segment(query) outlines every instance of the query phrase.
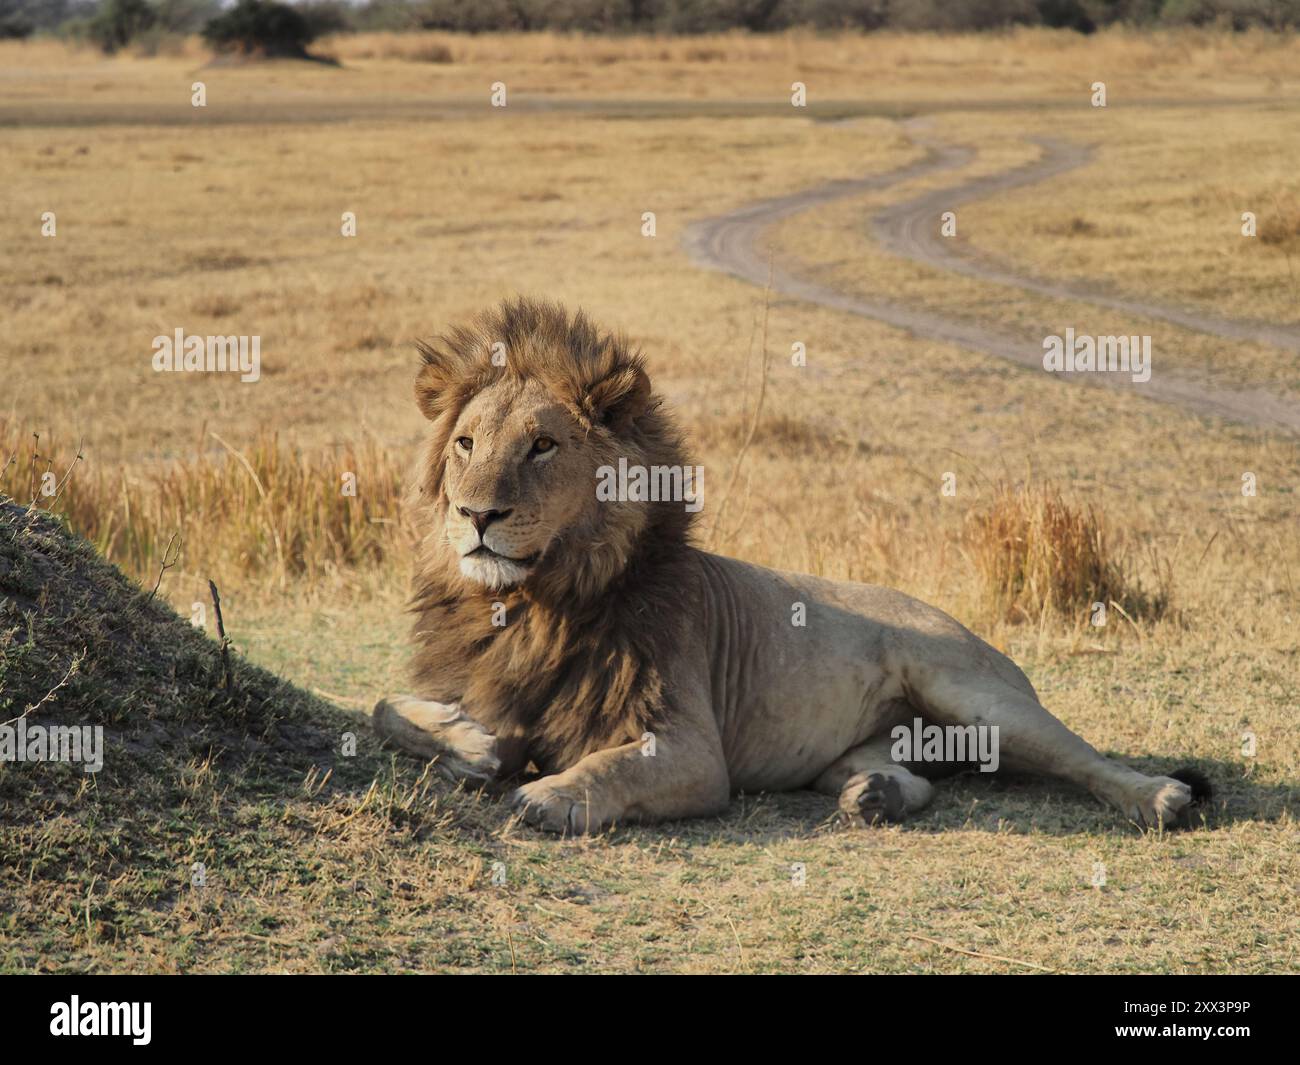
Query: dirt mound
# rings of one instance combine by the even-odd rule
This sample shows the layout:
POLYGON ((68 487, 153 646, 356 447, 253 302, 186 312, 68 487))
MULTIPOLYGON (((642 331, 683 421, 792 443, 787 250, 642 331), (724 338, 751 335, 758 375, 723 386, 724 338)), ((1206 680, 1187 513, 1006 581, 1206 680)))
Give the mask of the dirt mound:
MULTIPOLYGON (((302 895, 319 875, 313 849, 320 835, 354 822, 383 837, 394 824, 419 828, 433 797, 415 796, 391 819, 348 822, 366 804, 387 761, 361 722, 231 653, 228 686, 219 644, 105 561, 55 519, 0 497, 0 900, 0 971, 221 968, 251 933, 266 938, 279 921, 303 918, 305 903, 291 915, 279 900, 290 887, 302 895)), ((330 880, 340 877, 356 857, 342 848, 328 858, 330 880)))
POLYGON ((337 743, 338 728, 326 725, 328 705, 231 653, 227 679, 219 644, 98 556, 91 545, 73 535, 50 515, 0 498, 0 723, 25 715, 26 724, 100 726, 105 730, 107 779, 113 779, 114 753, 166 748, 181 756, 222 750, 222 757, 252 757, 275 748, 290 751, 295 758, 327 754, 337 743))
POLYGON ((361 939, 341 944, 338 931, 367 916, 375 900, 409 890, 434 863, 465 861, 460 845, 447 842, 448 825, 482 820, 477 797, 451 793, 415 759, 394 759, 359 716, 342 712, 231 653, 228 685, 219 644, 125 576, 54 518, 0 499, 0 971, 219 971, 280 969, 347 970, 370 966, 384 934, 371 924, 361 939), (34 737, 98 732, 99 771, 74 758, 14 757, 14 738, 21 729, 26 755, 34 737), (363 889, 354 886, 368 866, 377 871, 363 889))

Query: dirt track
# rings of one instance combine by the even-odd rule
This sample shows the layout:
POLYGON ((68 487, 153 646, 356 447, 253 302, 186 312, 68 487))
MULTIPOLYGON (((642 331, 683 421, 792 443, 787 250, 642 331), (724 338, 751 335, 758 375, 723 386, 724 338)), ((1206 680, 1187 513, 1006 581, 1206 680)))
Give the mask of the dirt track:
MULTIPOLYGON (((873 216, 870 229, 875 240, 889 252, 931 267, 1046 296, 1089 303, 1235 341, 1253 341, 1300 352, 1300 330, 1264 323, 1225 319, 1206 314, 1110 295, 1093 285, 1041 279, 1018 273, 1004 266, 959 255, 937 231, 939 214, 962 204, 1054 177, 1090 162, 1093 152, 1086 146, 1042 138, 1040 158, 1027 166, 953 185, 890 205, 873 216)), ((763 201, 692 225, 683 243, 696 262, 763 287, 768 283, 769 260, 761 245, 762 234, 773 224, 802 211, 852 195, 879 190, 968 164, 977 154, 969 148, 941 143, 926 136, 918 123, 908 123, 909 133, 928 149, 926 158, 896 170, 858 180, 830 182, 795 194, 763 201)), ((1008 359, 1042 372, 1043 338, 1058 328, 1054 325, 1035 335, 1007 331, 940 311, 843 292, 800 276, 774 259, 770 278, 774 292, 887 323, 921 336, 1008 359)), ((1135 390, 1150 398, 1195 412, 1246 424, 1300 431, 1300 403, 1261 389, 1228 390, 1192 376, 1161 369, 1157 347, 1150 381, 1137 384, 1125 373, 1059 373, 1097 385, 1135 390)), ((1151 328, 1134 323, 1128 332, 1149 333, 1151 328)))

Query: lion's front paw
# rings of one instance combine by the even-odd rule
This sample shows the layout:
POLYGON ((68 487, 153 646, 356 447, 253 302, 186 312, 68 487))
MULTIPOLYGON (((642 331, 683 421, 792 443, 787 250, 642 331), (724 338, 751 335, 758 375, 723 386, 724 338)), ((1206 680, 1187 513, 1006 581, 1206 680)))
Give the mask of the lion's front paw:
POLYGON ((574 834, 590 834, 600 830, 604 822, 595 812, 589 796, 578 789, 561 783, 556 776, 550 776, 522 785, 511 794, 511 803, 526 823, 547 831, 574 834))
POLYGON ((483 785, 494 779, 502 767, 495 737, 476 722, 465 715, 457 704, 444 704, 403 695, 382 698, 376 705, 371 716, 373 726, 380 735, 412 753, 433 761, 436 771, 453 782, 464 781, 471 785, 483 785))

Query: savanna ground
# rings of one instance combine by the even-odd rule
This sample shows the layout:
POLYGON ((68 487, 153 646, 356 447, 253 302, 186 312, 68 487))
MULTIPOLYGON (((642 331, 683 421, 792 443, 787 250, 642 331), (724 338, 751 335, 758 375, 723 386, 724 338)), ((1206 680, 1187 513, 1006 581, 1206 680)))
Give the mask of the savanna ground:
MULTIPOLYGON (((888 171, 924 154, 900 119, 929 115, 929 133, 980 149, 957 178, 1023 164, 1041 133, 1096 145, 1094 162, 1057 180, 961 209, 963 247, 1023 271, 1235 317, 1296 324, 1300 231, 1299 44, 1289 37, 1200 33, 1075 35, 1038 31, 986 37, 812 37, 589 41, 554 36, 352 37, 325 43, 343 66, 273 63, 207 67, 202 52, 113 61, 46 43, 0 45, 3 372, 4 490, 24 502, 82 451, 54 507, 94 544, 188 618, 215 578, 237 652, 328 702, 309 710, 338 744, 250 764, 219 742, 178 756, 139 754, 89 784, 71 767, 0 765, 0 968, 111 971, 381 970, 751 972, 1283 972, 1298 967, 1300 606, 1300 445, 1295 436, 1195 417, 1131 393, 1081 386, 835 311, 775 297, 692 265, 679 241, 691 221, 829 180, 888 171), (830 800, 810 794, 738 797, 725 817, 559 841, 517 825, 493 797, 452 790, 413 758, 381 750, 352 711, 404 686, 408 549, 400 489, 422 427, 411 397, 412 343, 515 291, 559 299, 636 338, 707 471, 701 543, 762 564, 896 586, 945 608, 1021 662, 1050 709, 1101 749, 1151 772, 1198 764, 1219 792, 1194 831, 1145 835, 1087 796, 1059 786, 967 777, 941 784, 932 808, 903 826, 845 832, 830 800), (1115 602, 1104 628, 1090 624, 1090 606, 1005 577, 986 513, 1053 488, 1104 525, 1115 602), (261 381, 152 372, 152 337, 175 331, 262 336, 261 381), (764 331, 771 360, 756 430, 728 493, 758 402, 764 331), (791 82, 808 84, 809 108, 790 107, 791 82), (1107 82, 1108 108, 1088 105, 1094 81, 1107 82), (1259 237, 1240 235, 1244 210, 1258 212, 1259 237), (207 107, 191 107, 192 82, 206 83, 207 107), (338 753, 345 731, 360 738, 354 758, 338 753), (357 236, 340 235, 342 212, 355 212, 357 236), (40 235, 45 211, 56 212, 57 237, 40 235), (510 104, 488 106, 498 80, 510 104)), ((772 258, 839 286, 1050 331, 1110 332, 1117 316, 901 262, 872 247, 867 219, 907 185, 801 213, 771 233, 772 258)), ((1150 323, 1156 361, 1300 398, 1300 355, 1150 323)), ((145 699, 139 715, 167 729, 176 708, 145 699)))

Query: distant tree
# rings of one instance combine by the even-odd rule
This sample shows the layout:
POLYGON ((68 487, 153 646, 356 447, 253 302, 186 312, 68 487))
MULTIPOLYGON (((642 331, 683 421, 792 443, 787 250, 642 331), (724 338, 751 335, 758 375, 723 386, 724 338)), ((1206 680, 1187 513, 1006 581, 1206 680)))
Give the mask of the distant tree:
POLYGON ((1097 28, 1096 22, 1089 14, 1081 0, 1037 0, 1036 5, 1038 14, 1043 24, 1050 27, 1073 29, 1086 34, 1093 33, 1097 28))
POLYGON ((0 0, 0 38, 23 38, 35 33, 53 31, 70 18, 79 17, 88 20, 97 7, 96 0, 0 0))
POLYGON ((369 2, 353 8, 350 14, 350 21, 354 29, 361 31, 408 31, 420 27, 422 23, 421 9, 409 0, 369 0, 369 2))
POLYGON ((954 32, 989 30, 1017 24, 1033 24, 1039 20, 1032 0, 895 0, 890 7, 890 27, 908 30, 936 30, 954 32))
POLYGON ((126 46, 154 25, 157 17, 154 8, 145 0, 104 0, 87 27, 88 37, 105 52, 111 54, 126 46))
POLYGON ((356 28, 353 21, 354 9, 344 0, 311 0, 300 4, 296 7, 306 20, 315 38, 323 37, 331 34, 351 32, 356 28))
POLYGON ((1087 0, 1084 4, 1090 16, 1097 25, 1105 25, 1117 23, 1144 25, 1152 23, 1160 19, 1167 0, 1087 0))
POLYGON ((888 23, 890 0, 800 0, 797 4, 787 5, 784 10, 786 25, 810 25, 825 29, 851 29, 874 30, 881 29, 888 23))
POLYGON ((30 36, 36 29, 35 21, 25 9, 25 5, 18 0, 0 0, 0 39, 21 39, 30 36))
POLYGON ((206 23, 221 12, 220 0, 155 0, 155 8, 159 25, 163 29, 170 33, 187 34, 199 32, 206 23))
POLYGON ((202 31, 202 38, 217 51, 276 56, 302 56, 315 35, 308 20, 293 7, 270 0, 239 0, 235 7, 209 21, 202 31))
POLYGON ((1295 29, 1300 23, 1300 0, 1166 0, 1160 14, 1163 22, 1199 25, 1213 25, 1240 31, 1255 27, 1277 30, 1295 29))

